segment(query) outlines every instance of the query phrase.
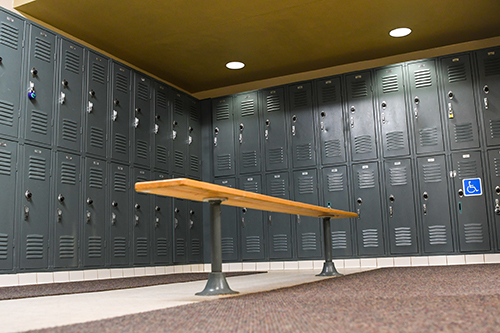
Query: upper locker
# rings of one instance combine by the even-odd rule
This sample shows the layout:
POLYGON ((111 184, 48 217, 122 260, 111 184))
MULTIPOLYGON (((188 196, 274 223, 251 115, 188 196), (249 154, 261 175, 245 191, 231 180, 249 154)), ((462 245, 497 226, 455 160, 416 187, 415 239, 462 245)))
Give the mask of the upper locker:
POLYGON ((169 95, 169 90, 167 86, 159 82, 154 81, 154 145, 155 149, 154 160, 154 168, 165 171, 169 171, 170 154, 171 146, 171 134, 170 130, 171 117, 169 95))
POLYGON ((112 66, 112 88, 110 124, 111 146, 110 152, 112 160, 128 163, 129 161, 130 133, 129 129, 131 110, 131 70, 119 63, 113 61, 112 66))
POLYGON ((248 173, 261 171, 260 137, 259 130, 259 119, 257 97, 257 92, 252 92, 235 96, 234 101, 235 105, 234 106, 234 129, 236 136, 235 140, 238 144, 237 154, 238 154, 237 160, 239 168, 239 173, 248 173))
POLYGON ((188 175, 193 178, 201 180, 202 164, 202 152, 201 129, 201 108, 200 104, 196 99, 186 96, 186 102, 189 108, 188 131, 188 154, 189 164, 188 175))
POLYGON ((187 142, 188 144, 187 115, 188 114, 187 107, 187 100, 185 94, 178 91, 173 91, 173 100, 172 125, 173 159, 172 172, 182 175, 186 175, 186 163, 188 147, 187 142))
POLYGON ((235 174, 234 157, 234 153, 235 149, 234 145, 233 126, 233 104, 232 97, 223 97, 223 98, 212 99, 212 117, 213 139, 213 152, 214 174, 215 177, 233 175, 235 174))
POLYGON ((132 123, 132 145, 133 149, 132 158, 133 163, 144 166, 149 167, 151 163, 150 159, 151 155, 151 145, 150 147, 152 133, 151 118, 151 80, 147 77, 138 72, 134 72, 133 97, 133 101, 134 117, 132 123))
POLYGON ((0 210, 2 213, 2 219, 0 219, 0 270, 13 270, 14 229, 17 219, 15 215, 15 208, 17 181, 17 173, 16 168, 18 161, 18 144, 12 141, 0 140, 0 182, 2 185, 2 190, 0 196, 0 210))

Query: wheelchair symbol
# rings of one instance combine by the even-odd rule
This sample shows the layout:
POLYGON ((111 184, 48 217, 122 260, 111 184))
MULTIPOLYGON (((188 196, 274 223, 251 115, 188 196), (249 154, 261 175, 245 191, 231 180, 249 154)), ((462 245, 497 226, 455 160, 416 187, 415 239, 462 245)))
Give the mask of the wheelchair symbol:
POLYGON ((463 187, 464 191, 463 195, 466 196, 481 196, 482 194, 481 178, 473 178, 471 179, 463 179, 462 182, 463 187))
POLYGON ((473 193, 479 192, 479 190, 473 185, 471 181, 469 181, 468 184, 467 191, 466 189, 467 192, 472 194, 473 193))

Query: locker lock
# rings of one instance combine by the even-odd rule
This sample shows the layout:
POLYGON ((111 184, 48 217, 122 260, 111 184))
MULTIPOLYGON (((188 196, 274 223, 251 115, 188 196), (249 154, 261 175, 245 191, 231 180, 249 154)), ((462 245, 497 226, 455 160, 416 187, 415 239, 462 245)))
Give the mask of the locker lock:
POLYGON ((2 62, 3 58, 1 56, 0 59, 0 64, 2 62))
POLYGON ((219 128, 217 127, 215 127, 214 132, 216 135, 219 133, 219 128))
POLYGON ((135 226, 138 226, 139 224, 139 216, 135 215, 135 226))
POLYGON ((414 99, 415 104, 419 104, 420 100, 419 97, 416 96, 414 99))
POLYGON ((449 91, 448 93, 448 97, 449 99, 453 99, 454 97, 454 95, 452 91, 449 91))
POLYGON ((189 213, 190 215, 194 215, 195 214, 194 210, 190 210, 189 213))
POLYGON ((161 118, 159 114, 157 114, 156 116, 155 114, 155 119, 157 120, 161 120, 159 119, 161 118))
POLYGON ((32 76, 35 77, 37 76, 38 72, 39 71, 35 68, 32 68, 31 71, 32 76))
POLYGON ((91 90, 90 89, 89 94, 91 97, 95 97, 96 94, 95 91, 91 90))
POLYGON ((174 120, 173 123, 173 125, 174 127, 178 125, 178 122, 174 120))
POLYGON ((63 213, 61 209, 57 209, 57 218, 58 222, 61 222, 63 213))
POLYGON ((243 132, 244 126, 244 124, 242 123, 240 123, 239 127, 241 132, 242 130, 243 132))
POLYGON ((496 194, 499 195, 500 195, 500 186, 496 186, 495 189, 496 194))
POLYGON ((463 197, 464 193, 463 189, 459 189, 458 192, 459 197, 463 197))
POLYGON ((358 204, 361 205, 363 200, 361 199, 363 198, 358 198, 357 201, 358 204))
POLYGON ((483 88, 484 93, 488 94, 489 93, 489 89, 488 85, 485 85, 483 88))
POLYGON ((384 110, 387 106, 387 104, 384 100, 381 105, 384 110))
POLYGON ((119 101, 118 99, 114 99, 114 103, 113 101, 114 105, 118 106, 120 102, 119 101))
POLYGON ((425 192, 423 193, 423 197, 426 201, 428 198, 429 197, 427 192, 425 192))
POLYGON ((141 112, 141 108, 137 107, 135 110, 135 112, 140 113, 141 112))
POLYGON ((245 213, 247 212, 247 208, 242 208, 242 212, 245 213))
POLYGON ((389 201, 392 202, 396 201, 395 200, 395 196, 391 194, 389 197, 389 201))
POLYGON ((297 121, 297 116, 295 115, 292 116, 292 121, 295 122, 297 121))
POLYGON ((31 200, 32 196, 32 194, 28 189, 25 193, 25 196, 27 200, 31 200))
POLYGON ((175 213, 179 213, 181 211, 176 207, 174 210, 175 213))
POLYGON ((65 199, 65 197, 61 194, 59 194, 57 198, 60 203, 63 203, 65 199))
POLYGON ((68 81, 64 79, 63 78, 62 84, 64 88, 67 88, 68 86, 68 81))
POLYGON ((270 121, 268 118, 266 121, 266 126, 270 126, 270 121))
POLYGON ((140 205, 136 203, 134 206, 135 209, 138 210, 140 209, 140 205))
POLYGON ((93 204, 93 200, 89 197, 89 199, 88 197, 86 201, 88 205, 92 205, 93 204))
POLYGON ((159 212, 161 209, 159 206, 156 206, 155 209, 155 211, 159 212))
POLYGON ((191 132, 195 129, 194 128, 190 126, 189 125, 188 131, 191 132))
POLYGON ((355 106, 351 106, 350 110, 353 114, 356 110, 355 106))
POLYGON ((326 115, 325 111, 321 111, 321 112, 320 114, 323 119, 324 117, 325 119, 326 115))
POLYGON ((115 201, 114 201, 111 203, 112 207, 116 208, 118 205, 119 204, 115 201))

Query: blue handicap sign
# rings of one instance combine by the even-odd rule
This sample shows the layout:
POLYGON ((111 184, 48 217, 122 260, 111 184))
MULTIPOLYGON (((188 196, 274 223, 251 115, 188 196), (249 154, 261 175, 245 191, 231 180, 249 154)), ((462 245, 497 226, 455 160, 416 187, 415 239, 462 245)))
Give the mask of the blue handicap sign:
POLYGON ((481 179, 479 178, 473 178, 471 179, 463 179, 464 196, 478 196, 482 195, 481 179))

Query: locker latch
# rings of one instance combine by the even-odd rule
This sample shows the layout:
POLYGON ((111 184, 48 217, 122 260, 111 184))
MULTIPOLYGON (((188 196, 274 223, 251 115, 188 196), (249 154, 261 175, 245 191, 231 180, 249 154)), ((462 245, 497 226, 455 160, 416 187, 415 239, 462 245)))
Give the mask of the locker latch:
POLYGON ((24 214, 25 220, 28 220, 29 216, 29 211, 30 211, 28 206, 24 206, 24 214))
POLYGON ((118 113, 115 109, 114 111, 113 109, 112 118, 111 117, 112 121, 116 121, 117 119, 118 113))
POLYGON ((87 224, 90 224, 91 222, 91 213, 90 211, 86 211, 86 218, 87 224))
POLYGON ((111 225, 113 225, 113 227, 116 223, 116 221, 117 217, 115 213, 112 213, 111 216, 111 225))
POLYGON ((137 215, 135 215, 135 226, 138 226, 139 224, 139 216, 137 215))
POLYGON ((179 223, 177 218, 175 218, 174 221, 174 229, 176 229, 177 228, 179 223))
POLYGON ((134 120, 134 125, 133 123, 134 128, 138 128, 140 120, 138 119, 140 118, 135 117, 134 120))
POLYGON ((87 111, 88 113, 92 113, 93 109, 93 105, 94 106, 92 102, 89 101, 88 104, 87 111))
POLYGON ((272 226, 272 216, 270 215, 269 214, 268 219, 269 225, 272 226))
POLYGON ((414 111, 414 115, 417 120, 418 118, 418 109, 419 103, 420 101, 418 96, 417 95, 414 99, 415 106, 414 111))
POLYGON ((356 201, 359 206, 357 209, 358 218, 361 218, 361 210, 360 208, 363 200, 361 200, 363 199, 359 197, 356 201))
POLYGON ((352 129, 354 126, 354 117, 350 117, 350 123, 352 129))
POLYGON ((301 223, 301 219, 300 215, 297 214, 297 223, 300 224, 301 223))
MULTIPOLYGON (((294 125, 292 125, 292 135, 295 136, 296 134, 296 126, 294 125)), ((297 120, 297 116, 295 115, 292 116, 292 121, 295 123, 297 120)))
POLYGON ((155 124, 154 130, 154 134, 158 134, 159 130, 159 125, 157 124, 155 124))
POLYGON ((61 92, 61 95, 59 99, 59 102, 61 105, 65 103, 65 98, 66 96, 64 92, 61 92))
POLYGON ((266 126, 267 128, 265 130, 265 139, 268 140, 269 138, 269 132, 268 128, 270 125, 270 120, 268 119, 266 119, 266 126))
POLYGON ((389 202, 390 200, 391 204, 389 207, 390 214, 390 218, 393 218, 393 211, 394 209, 392 204, 395 202, 395 196, 391 194, 389 197, 389 202))
POLYGON ((177 135, 177 131, 175 130, 173 130, 172 133, 172 139, 175 140, 177 135))
POLYGON ((190 220, 190 228, 191 230, 194 226, 194 221, 192 220, 190 220))
POLYGON ((63 213, 61 209, 57 209, 57 220, 60 224, 62 220, 62 217, 63 213))
POLYGON ((453 119, 454 117, 454 113, 451 101, 449 104, 448 102, 448 115, 449 119, 453 119))
POLYGON ((36 99, 36 94, 34 86, 34 83, 30 81, 30 86, 28 90, 28 95, 29 99, 36 99))
MULTIPOLYGON (((484 106, 487 111, 489 108, 489 102, 487 97, 484 97, 483 102, 484 100, 484 106)), ((488 85, 485 85, 483 88, 484 93, 487 94, 489 93, 489 89, 488 85)))
POLYGON ((495 213, 496 215, 500 215, 500 199, 495 199, 495 213))
POLYGON ((157 217, 155 219, 155 228, 158 228, 160 223, 160 219, 161 218, 157 217))
POLYGON ((193 140, 192 136, 188 136, 188 145, 191 145, 193 140))

